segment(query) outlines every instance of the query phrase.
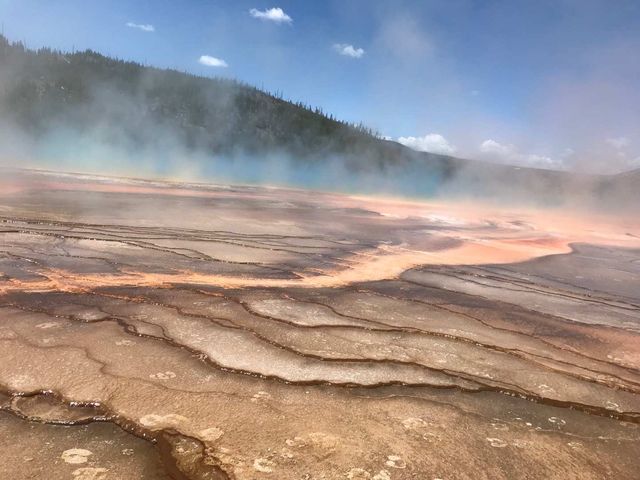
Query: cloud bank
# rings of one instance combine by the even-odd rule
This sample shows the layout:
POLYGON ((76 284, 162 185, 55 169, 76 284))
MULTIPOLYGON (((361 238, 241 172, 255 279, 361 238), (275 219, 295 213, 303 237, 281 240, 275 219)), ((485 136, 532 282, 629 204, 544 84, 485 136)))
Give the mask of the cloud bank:
POLYGON ((553 169, 562 169, 564 166, 562 160, 558 160, 544 155, 530 154, 521 153, 516 146, 509 144, 503 144, 491 139, 487 139, 480 144, 479 150, 482 157, 487 160, 498 163, 538 168, 553 169))
POLYGON ((291 17, 284 12, 282 8, 274 7, 275 8, 266 9, 263 11, 253 8, 249 12, 252 17, 262 20, 267 21, 271 21, 280 24, 285 23, 289 24, 293 21, 291 17))
POLYGON ((435 133, 431 133, 421 137, 415 137, 411 136, 407 137, 399 137, 398 142, 408 147, 418 151, 428 152, 448 155, 452 155, 456 152, 456 148, 447 141, 442 135, 435 133))

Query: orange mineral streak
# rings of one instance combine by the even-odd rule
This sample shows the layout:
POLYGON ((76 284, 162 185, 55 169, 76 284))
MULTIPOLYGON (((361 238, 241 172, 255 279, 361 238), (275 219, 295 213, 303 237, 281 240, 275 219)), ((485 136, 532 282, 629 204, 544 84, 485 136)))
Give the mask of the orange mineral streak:
POLYGON ((354 283, 395 278, 410 268, 422 265, 454 265, 512 263, 546 255, 571 252, 568 239, 549 238, 495 239, 483 239, 479 241, 470 241, 459 247, 437 252, 420 251, 401 246, 381 246, 374 250, 350 257, 350 267, 337 270, 324 271, 319 275, 306 275, 301 271, 299 279, 268 279, 213 275, 190 271, 162 274, 137 271, 126 271, 122 274, 108 275, 103 274, 81 275, 61 270, 42 270, 38 272, 44 279, 35 281, 17 281, 13 279, 0 284, 0 294, 16 291, 54 291, 75 292, 90 291, 97 288, 120 286, 159 287, 175 284, 184 284, 230 288, 261 287, 289 288, 294 287, 311 288, 338 287, 354 283))

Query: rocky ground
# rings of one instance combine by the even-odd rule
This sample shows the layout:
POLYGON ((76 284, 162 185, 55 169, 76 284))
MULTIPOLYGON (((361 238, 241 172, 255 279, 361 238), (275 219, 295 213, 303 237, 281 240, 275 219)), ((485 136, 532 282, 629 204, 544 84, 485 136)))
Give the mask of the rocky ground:
POLYGON ((3 176, 0 189, 0 478, 121 479, 538 479, 636 479, 640 469, 640 232, 639 220, 576 213, 360 198, 324 193, 269 188, 192 185, 22 171, 3 176))

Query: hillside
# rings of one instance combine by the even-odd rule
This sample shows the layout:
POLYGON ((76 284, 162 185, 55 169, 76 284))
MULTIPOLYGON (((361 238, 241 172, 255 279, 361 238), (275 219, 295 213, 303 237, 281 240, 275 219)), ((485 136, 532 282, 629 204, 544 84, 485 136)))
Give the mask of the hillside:
POLYGON ((65 54, 47 49, 29 51, 20 43, 10 44, 6 38, 0 37, 0 76, 2 101, 22 127, 37 134, 48 128, 53 120, 85 132, 98 124, 126 128, 131 144, 149 141, 157 132, 148 132, 148 127, 170 128, 184 144, 191 148, 205 148, 218 153, 239 146, 248 151, 281 148, 293 151, 318 152, 328 148, 343 149, 347 145, 375 140, 366 129, 341 122, 303 105, 289 102, 246 85, 226 79, 199 77, 171 70, 162 70, 109 58, 89 50, 71 54, 65 54))
POLYGON ((260 164, 261 158, 286 158, 287 182, 324 188, 389 192, 420 196, 440 194, 513 198, 547 204, 559 203, 577 188, 581 197, 586 187, 601 181, 600 177, 577 177, 566 173, 493 164, 413 151, 397 143, 380 139, 365 127, 339 121, 317 109, 289 101, 233 80, 201 77, 172 70, 164 70, 106 57, 93 51, 66 53, 45 49, 34 51, 0 36, 0 120, 4 129, 10 128, 38 146, 38 152, 47 152, 50 146, 91 142, 127 152, 133 165, 140 150, 161 157, 167 152, 191 153, 204 165, 213 157, 252 159, 249 170, 260 164))

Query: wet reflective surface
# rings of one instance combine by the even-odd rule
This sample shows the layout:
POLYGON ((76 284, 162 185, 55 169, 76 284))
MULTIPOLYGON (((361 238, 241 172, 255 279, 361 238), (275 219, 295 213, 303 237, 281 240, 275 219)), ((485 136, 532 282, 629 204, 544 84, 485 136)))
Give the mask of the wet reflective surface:
POLYGON ((638 478, 640 441, 640 229, 637 220, 553 211, 510 210, 455 204, 402 202, 281 189, 192 185, 22 172, 0 182, 0 412, 1 478, 39 478, 45 470, 55 478, 305 479, 556 478, 638 478))

